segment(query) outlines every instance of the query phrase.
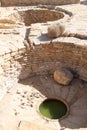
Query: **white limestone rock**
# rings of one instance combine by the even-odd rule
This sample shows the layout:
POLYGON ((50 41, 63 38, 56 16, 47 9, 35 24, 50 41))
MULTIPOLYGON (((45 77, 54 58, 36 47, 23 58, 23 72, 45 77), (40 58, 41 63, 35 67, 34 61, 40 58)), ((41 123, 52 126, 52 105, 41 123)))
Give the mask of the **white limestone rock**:
POLYGON ((47 33, 48 37, 52 38, 56 38, 63 35, 63 34, 65 30, 65 26, 63 24, 59 23, 54 23, 48 26, 48 35, 47 33))

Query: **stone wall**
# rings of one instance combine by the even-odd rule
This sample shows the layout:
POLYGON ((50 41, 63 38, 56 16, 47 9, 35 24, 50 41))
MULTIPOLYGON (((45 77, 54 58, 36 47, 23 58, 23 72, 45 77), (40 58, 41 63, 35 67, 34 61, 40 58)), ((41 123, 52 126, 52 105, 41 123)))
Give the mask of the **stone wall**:
POLYGON ((85 46, 68 43, 63 43, 56 42, 49 44, 45 44, 37 45, 30 49, 29 50, 25 48, 17 51, 18 52, 11 52, 10 54, 6 54, 1 57, 0 58, 0 74, 5 76, 6 77, 11 76, 18 79, 23 79, 29 76, 37 75, 48 74, 52 74, 57 67, 61 66, 66 67, 73 71, 75 73, 79 74, 79 77, 82 79, 87 81, 87 47, 85 46))
POLYGON ((45 23, 49 21, 53 21, 61 19, 65 16, 64 15, 62 12, 54 11, 53 10, 51 11, 47 9, 42 9, 38 8, 40 9, 36 8, 35 9, 31 9, 24 11, 19 11, 18 14, 19 14, 21 19, 25 24, 27 26, 29 26, 33 23, 45 23))
POLYGON ((52 4, 57 5, 58 4, 59 5, 64 4, 68 4, 77 3, 81 1, 79 0, 31 0, 33 1, 29 0, 1 0, 1 5, 4 6, 11 6, 24 5, 30 5, 43 4, 52 4))

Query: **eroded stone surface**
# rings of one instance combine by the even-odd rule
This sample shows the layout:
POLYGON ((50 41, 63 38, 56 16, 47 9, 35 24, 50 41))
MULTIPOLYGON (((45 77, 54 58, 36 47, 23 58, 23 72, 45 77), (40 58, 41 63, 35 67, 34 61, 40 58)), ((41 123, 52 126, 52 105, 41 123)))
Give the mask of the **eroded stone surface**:
POLYGON ((48 27, 48 33, 47 31, 48 35, 47 33, 48 37, 52 38, 56 38, 63 35, 63 34, 65 30, 65 29, 64 25, 60 23, 55 23, 57 24, 52 24, 49 26, 48 27))
POLYGON ((72 73, 68 70, 64 68, 61 68, 57 69, 54 73, 54 80, 58 83, 64 85, 69 85, 73 78, 73 77, 72 73))

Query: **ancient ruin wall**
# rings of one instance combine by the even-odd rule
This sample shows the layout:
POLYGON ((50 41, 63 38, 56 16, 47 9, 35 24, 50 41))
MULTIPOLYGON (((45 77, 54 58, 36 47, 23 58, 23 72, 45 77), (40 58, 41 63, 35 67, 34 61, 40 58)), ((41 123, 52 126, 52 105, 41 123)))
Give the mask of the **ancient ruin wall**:
POLYGON ((1 0, 1 5, 4 6, 11 6, 24 5, 30 5, 43 4, 54 4, 54 5, 58 4, 62 5, 60 4, 68 4, 77 3, 81 1, 79 0, 1 0))
POLYGON ((37 8, 33 9, 34 10, 30 9, 25 11, 20 11, 18 12, 22 21, 23 22, 24 22, 26 26, 29 26, 33 23, 44 23, 48 21, 53 21, 61 19, 65 16, 64 15, 62 12, 55 11, 51 11, 47 9, 37 9, 39 8, 35 9, 37 8))
POLYGON ((40 75, 45 74, 49 74, 47 73, 53 74, 54 70, 58 67, 60 66, 67 67, 73 71, 74 72, 78 74, 80 78, 87 81, 87 47, 85 46, 68 43, 61 43, 55 42, 55 43, 39 45, 33 47, 35 48, 28 50, 25 48, 20 50, 16 52, 11 52, 10 54, 6 54, 1 57, 0 58, 1 63, 0 66, 0 73, 5 76, 7 76, 11 75, 19 79, 23 79, 29 76, 40 74, 40 75))

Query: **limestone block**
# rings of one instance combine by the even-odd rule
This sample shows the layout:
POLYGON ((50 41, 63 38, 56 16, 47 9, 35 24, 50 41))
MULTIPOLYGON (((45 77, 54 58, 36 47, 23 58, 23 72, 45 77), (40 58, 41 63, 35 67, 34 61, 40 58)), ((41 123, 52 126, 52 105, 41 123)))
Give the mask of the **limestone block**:
POLYGON ((48 35, 47 33, 48 37, 52 38, 56 38, 60 36, 64 33, 65 29, 65 26, 63 24, 59 23, 54 23, 48 26, 48 35))
POLYGON ((64 68, 61 68, 57 69, 54 73, 54 80, 58 83, 64 85, 69 85, 73 78, 73 77, 72 73, 68 70, 64 68))

